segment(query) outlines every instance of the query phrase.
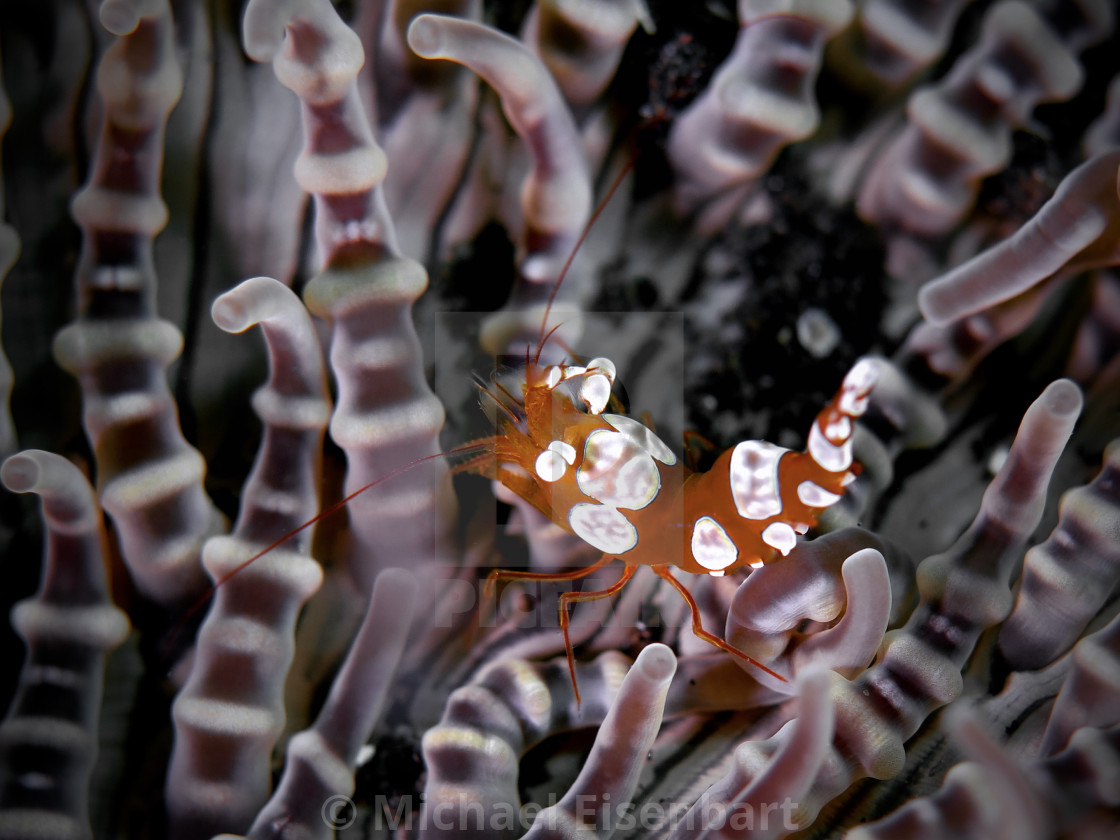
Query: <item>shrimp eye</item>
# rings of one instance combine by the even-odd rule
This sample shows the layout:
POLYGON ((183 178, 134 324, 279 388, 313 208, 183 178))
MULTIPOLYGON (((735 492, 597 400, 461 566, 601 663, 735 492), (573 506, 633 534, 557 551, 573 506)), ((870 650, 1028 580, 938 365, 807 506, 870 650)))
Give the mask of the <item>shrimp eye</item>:
POLYGON ((571 445, 559 440, 553 440, 538 456, 535 463, 535 471, 542 480, 548 482, 554 482, 563 477, 568 466, 574 464, 576 451, 571 445))

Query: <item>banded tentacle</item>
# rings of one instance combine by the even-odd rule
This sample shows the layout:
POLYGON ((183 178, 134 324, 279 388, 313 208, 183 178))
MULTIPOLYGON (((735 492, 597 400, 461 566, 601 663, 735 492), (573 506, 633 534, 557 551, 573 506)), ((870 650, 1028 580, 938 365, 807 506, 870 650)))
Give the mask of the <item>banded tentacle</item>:
POLYGON ((533 5, 523 24, 523 41, 540 56, 558 85, 565 101, 574 109, 586 108, 598 99, 614 77, 624 50, 644 11, 640 2, 621 3, 607 0, 542 0, 533 5))
POLYGON ((495 662, 450 696, 442 721, 425 735, 423 746, 428 775, 420 837, 425 840, 462 835, 462 828, 493 826, 495 814, 518 812, 518 761, 523 752, 549 735, 567 728, 601 722, 599 734, 583 772, 560 802, 540 812, 527 837, 579 837, 598 826, 606 833, 615 813, 632 797, 642 768, 659 726, 670 681, 676 669, 676 658, 668 648, 655 644, 643 650, 631 667, 619 652, 605 653, 591 663, 577 665, 585 689, 583 706, 577 706, 567 670, 560 662, 537 664, 516 660, 495 662))
POLYGON ((1058 524, 1047 539, 1027 552, 1014 608, 1000 631, 999 646, 1008 664, 1016 670, 1031 670, 1048 664, 1071 647, 1103 605, 1120 580, 1120 533, 1115 526, 1120 520, 1120 441, 1115 441, 1106 449, 1102 469, 1090 484, 1068 491, 1061 500, 1058 524))
MULTIPOLYGON (((484 320, 481 339, 485 350, 494 354, 536 352, 545 310, 556 289, 556 283, 590 215, 592 204, 591 178, 577 127, 561 91, 542 59, 518 41, 490 27, 474 22, 441 15, 423 14, 412 20, 407 40, 414 51, 425 58, 450 60, 468 67, 497 90, 506 117, 528 152, 529 160, 518 198, 518 210, 508 222, 518 246, 516 284, 504 309, 484 320)), ((581 332, 578 303, 584 291, 577 275, 567 279, 552 307, 545 330, 564 321, 563 338, 572 343, 581 332)))
POLYGON ((859 4, 853 23, 837 40, 837 56, 829 62, 829 67, 861 87, 880 95, 904 85, 936 60, 945 50, 962 9, 971 0, 866 0, 859 4))
POLYGON ((271 375, 268 383, 254 394, 253 404, 265 427, 260 453, 244 487, 242 508, 232 534, 207 540, 202 561, 217 586, 215 601, 201 627, 190 674, 172 709, 176 738, 167 775, 166 797, 171 837, 203 840, 223 831, 246 831, 269 794, 271 755, 285 724, 284 686, 294 647, 294 630, 301 606, 321 584, 323 572, 310 554, 310 530, 296 534, 292 540, 242 568, 246 561, 314 516, 317 510, 322 444, 330 409, 321 351, 309 315, 291 290, 269 277, 250 278, 214 302, 214 320, 227 332, 242 332, 259 323, 269 347, 271 375), (241 671, 246 677, 228 682, 223 675, 241 671))
POLYGON ((673 199, 678 213, 692 213, 713 202, 704 224, 711 230, 719 229, 736 208, 747 186, 767 171, 781 147, 807 137, 815 131, 820 117, 813 90, 827 41, 849 21, 853 8, 851 0, 805 0, 795 3, 775 3, 770 0, 738 0, 739 31, 733 52, 718 70, 710 86, 677 120, 670 134, 668 154, 678 178, 673 199))
POLYGON ((984 19, 981 42, 962 56, 942 83, 918 90, 910 98, 907 109, 909 122, 879 158, 862 187, 858 202, 859 214, 869 222, 922 237, 940 236, 955 227, 972 207, 981 179, 1004 168, 1011 157, 1011 129, 1024 123, 1039 103, 1069 99, 1080 88, 1083 74, 1077 55, 1108 35, 1115 25, 1115 10, 1104 0, 1003 0, 991 7, 984 19))
POLYGON ((1000 745, 982 719, 981 710, 967 706, 948 710, 947 728, 953 742, 969 760, 951 768, 936 794, 912 801, 877 822, 848 832, 847 840, 874 840, 878 838, 921 840, 943 837, 948 833, 966 838, 1014 837, 1093 836, 1093 826, 1115 826, 1115 809, 1120 803, 1120 793, 1115 782, 1120 773, 1120 619, 1113 619, 1105 628, 1082 639, 1070 655, 1071 662, 1036 755, 1026 766, 1018 767, 1010 750, 1000 745))
POLYGON ((110 601, 102 551, 104 539, 101 514, 87 481, 75 466, 60 456, 38 450, 28 450, 8 458, 0 472, 4 485, 13 492, 39 494, 47 531, 40 588, 35 596, 17 603, 11 621, 27 646, 27 657, 9 714, 0 726, 0 837, 92 838, 89 810, 89 788, 98 749, 98 715, 101 703, 105 654, 123 640, 129 631, 128 619, 110 601))
POLYGON ((156 277, 153 259, 153 239, 166 225, 168 212, 159 191, 167 117, 182 93, 182 75, 177 61, 172 14, 166 0, 126 5, 126 15, 106 14, 118 37, 101 61, 97 78, 105 115, 89 182, 74 198, 70 211, 83 232, 82 252, 76 273, 77 319, 57 334, 53 349, 60 365, 78 377, 83 395, 83 422, 95 452, 100 503, 111 514, 132 579, 144 595, 164 605, 190 605, 208 586, 198 558, 204 539, 222 529, 221 518, 204 491, 205 462, 199 452, 185 441, 164 371, 180 355, 183 339, 179 329, 156 315, 156 277))
MULTIPOLYGON (((410 318, 412 305, 428 285, 426 272, 418 262, 400 253, 381 187, 387 168, 385 153, 376 142, 355 81, 365 58, 362 44, 327 0, 254 0, 247 7, 242 29, 247 53, 257 61, 271 60, 278 78, 301 98, 305 145, 295 167, 296 181, 315 198, 317 243, 324 267, 307 285, 304 296, 311 312, 332 321, 330 365, 338 381, 338 402, 330 424, 330 435, 346 454, 348 466, 344 489, 348 494, 408 464, 439 452, 438 436, 444 421, 443 407, 426 383, 419 342, 410 318)), ((379 568, 435 563, 450 556, 450 523, 455 506, 445 462, 435 458, 397 475, 393 482, 371 488, 350 502, 351 523, 357 542, 351 570, 362 593, 367 593, 379 568)))
MULTIPOLYGON (((349 797, 354 791, 354 774, 362 746, 369 740, 387 705, 405 646, 418 596, 417 582, 410 572, 402 569, 387 569, 376 578, 365 615, 314 724, 291 737, 284 769, 271 797, 257 815, 245 836, 251 840, 270 840, 279 836, 299 837, 311 840, 330 840, 347 815, 329 807, 349 797)), ((223 840, 234 840, 238 835, 222 834, 223 840)))

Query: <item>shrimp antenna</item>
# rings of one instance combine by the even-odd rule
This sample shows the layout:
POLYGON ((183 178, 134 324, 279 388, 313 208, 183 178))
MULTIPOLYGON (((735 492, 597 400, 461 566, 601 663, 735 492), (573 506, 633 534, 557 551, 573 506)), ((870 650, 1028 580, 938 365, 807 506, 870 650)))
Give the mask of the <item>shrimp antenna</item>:
POLYGON ((546 332, 549 315, 560 288, 574 260, 595 224, 635 164, 637 157, 636 153, 631 155, 622 169, 615 178, 584 226, 581 233, 563 265, 556 281, 553 285, 542 318, 538 338, 538 347, 534 361, 539 361, 544 344, 560 325, 546 332))
MULTIPOLYGON (((518 399, 512 394, 499 382, 493 382, 494 386, 500 390, 511 402, 514 405, 518 405, 518 399)), ((526 419, 523 416, 518 421, 526 419)))
POLYGON ((474 383, 482 395, 489 398, 498 408, 502 410, 511 421, 516 424, 525 418, 519 418, 510 407, 497 398, 489 389, 489 387, 479 379, 476 374, 474 383))
POLYGON ((164 644, 164 650, 171 652, 182 630, 193 616, 209 602, 215 591, 257 560, 281 546, 316 523, 341 509, 356 497, 375 486, 426 462, 451 455, 473 452, 485 452, 488 446, 488 439, 484 439, 416 459, 362 486, 325 508, 308 521, 283 535, 218 579, 187 609, 164 644))

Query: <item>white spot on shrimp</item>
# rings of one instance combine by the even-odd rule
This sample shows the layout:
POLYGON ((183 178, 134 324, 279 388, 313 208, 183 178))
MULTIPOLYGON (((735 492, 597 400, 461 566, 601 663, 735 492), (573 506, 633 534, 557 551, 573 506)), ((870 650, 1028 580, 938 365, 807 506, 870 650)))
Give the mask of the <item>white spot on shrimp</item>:
POLYGON ((660 488, 660 473, 652 457, 622 433, 598 428, 588 435, 584 449, 583 462, 576 475, 577 485, 584 494, 613 507, 635 510, 643 508, 652 502, 660 488))
POLYGON ((852 424, 850 418, 844 415, 839 415, 839 417, 828 425, 824 430, 825 435, 829 440, 834 441, 839 440, 843 441, 850 437, 852 430, 852 424))
POLYGON ((535 471, 542 480, 548 482, 554 482, 562 478, 566 471, 567 466, 575 463, 576 451, 569 443, 554 439, 535 461, 535 471))
POLYGON ((835 473, 846 470, 852 465, 852 445, 850 439, 846 440, 842 445, 838 446, 828 441, 820 429, 818 423, 814 422, 809 433, 808 444, 808 451, 813 460, 826 471, 835 473))
POLYGON ((550 366, 545 372, 545 386, 550 390, 554 389, 562 380, 563 377, 561 369, 557 366, 550 366))
POLYGON ((768 526, 761 535, 764 542, 785 556, 796 546, 796 535, 794 531, 788 524, 781 522, 774 522, 768 526))
POLYGON ((696 522, 693 528, 691 539, 691 549, 693 557, 699 565, 711 571, 718 571, 721 575, 724 570, 733 564, 738 557, 738 549, 725 530, 716 520, 708 516, 702 516, 696 522))
POLYGON ((732 497, 739 515, 745 519, 762 520, 781 513, 782 505, 779 492, 778 471, 779 460, 789 450, 764 441, 745 441, 737 444, 732 453, 729 469, 729 481, 732 497))
POLYGON ((840 411, 850 416, 857 417, 863 414, 867 406, 867 396, 879 379, 879 366, 873 361, 869 359, 860 359, 846 375, 842 385, 839 407, 840 411))
POLYGON ((667 465, 674 465, 677 460, 671 449, 647 427, 631 418, 624 415, 612 414, 603 414, 602 419, 628 438, 634 445, 644 450, 655 459, 667 465))
POLYGON ((535 471, 538 477, 547 482, 554 482, 563 477, 567 466, 560 455, 554 451, 546 449, 540 453, 535 462, 535 471))
POLYGON ((797 488, 798 497, 802 503, 810 507, 821 508, 829 507, 839 501, 841 496, 831 492, 810 481, 803 481, 797 488))
POLYGON ((573 505, 568 514, 569 524, 576 535, 595 548, 609 554, 623 554, 634 547, 638 540, 637 530, 621 512, 610 506, 585 503, 573 505))

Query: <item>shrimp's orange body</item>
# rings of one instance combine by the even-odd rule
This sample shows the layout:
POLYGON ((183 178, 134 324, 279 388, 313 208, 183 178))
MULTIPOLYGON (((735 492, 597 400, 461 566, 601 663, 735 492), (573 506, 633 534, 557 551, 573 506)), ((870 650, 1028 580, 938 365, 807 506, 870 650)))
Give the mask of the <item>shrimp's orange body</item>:
POLYGON ((570 396, 557 387, 561 381, 584 377, 583 398, 590 391, 608 394, 614 366, 605 360, 596 360, 586 367, 532 369, 525 390, 525 429, 506 417, 496 441, 497 479, 560 526, 627 565, 674 566, 690 573, 719 576, 746 566, 757 567, 792 550, 797 536, 816 524, 816 515, 839 500, 845 485, 853 479, 851 447, 852 419, 861 416, 878 374, 872 362, 862 361, 848 374, 839 393, 815 419, 806 452, 793 452, 763 441, 744 441, 722 454, 707 473, 689 471, 651 430, 629 416, 601 412, 605 399, 588 401, 588 411, 578 410, 570 396))
POLYGON ((629 416, 605 412, 616 370, 609 359, 595 359, 586 366, 528 365, 522 406, 508 406, 493 444, 493 476, 560 526, 604 553, 601 560, 585 570, 559 575, 496 571, 491 579, 572 579, 584 576, 617 558, 626 566, 619 582, 603 592, 561 595, 560 618, 572 666, 567 610, 569 603, 616 594, 639 566, 650 566, 684 595, 693 611, 693 631, 711 643, 770 671, 700 627, 698 612, 689 594, 668 571, 671 566, 693 574, 723 575, 745 567, 756 568, 792 550, 798 536, 816 524, 818 513, 840 500, 844 487, 853 479, 851 441, 854 419, 862 415, 879 372, 873 362, 861 360, 846 376, 839 392, 817 417, 809 433, 806 452, 793 452, 763 441, 744 441, 722 454, 708 472, 698 474, 687 468, 651 430, 629 416), (562 384, 577 382, 581 410, 562 384))

